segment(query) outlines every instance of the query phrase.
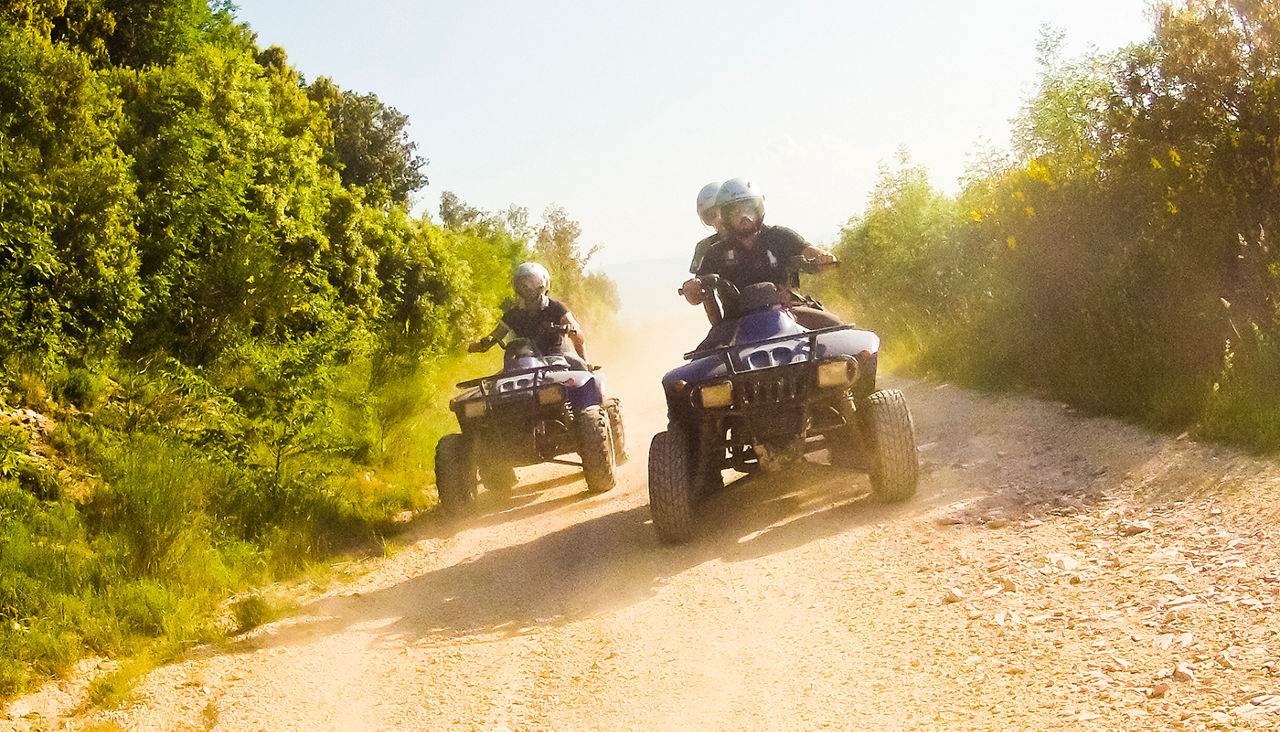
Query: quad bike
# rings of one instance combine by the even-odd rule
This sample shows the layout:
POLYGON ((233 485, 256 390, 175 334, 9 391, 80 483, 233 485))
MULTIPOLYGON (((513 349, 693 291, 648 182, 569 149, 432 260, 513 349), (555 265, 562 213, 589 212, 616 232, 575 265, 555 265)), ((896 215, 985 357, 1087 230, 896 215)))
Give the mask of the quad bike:
MULTIPOLYGON (((436 483, 441 509, 454 514, 463 513, 476 497, 478 482, 490 491, 506 495, 516 484, 515 467, 551 461, 582 467, 588 491, 603 492, 615 487, 614 467, 626 461, 624 428, 618 399, 605 397, 594 373, 600 368, 563 355, 541 355, 530 339, 513 339, 504 346, 504 368, 494 375, 458 383, 463 392, 451 400, 450 407, 460 424, 460 432, 443 435, 437 443, 435 457, 436 483), (565 460, 559 456, 575 452, 580 461, 565 460)), ((567 332, 567 326, 555 326, 558 332, 567 332)))
MULTIPOLYGON (((874 333, 847 325, 810 329, 800 326, 790 311, 787 293, 771 283, 756 284, 739 291, 733 284, 713 274, 697 278, 724 315, 728 345, 707 347, 684 355, 688 363, 668 372, 663 379, 669 418, 668 428, 653 437, 648 458, 650 510, 660 540, 679 543, 691 538, 699 499, 723 486, 722 469, 731 468, 744 472, 780 470, 803 459, 806 454, 827 448, 832 464, 868 472, 873 496, 885 502, 907 501, 916 492, 919 468, 911 416, 903 394, 897 389, 876 390, 877 363, 880 341, 874 333)), ((798 271, 816 271, 829 267, 798 258, 787 263, 793 280, 798 271)))

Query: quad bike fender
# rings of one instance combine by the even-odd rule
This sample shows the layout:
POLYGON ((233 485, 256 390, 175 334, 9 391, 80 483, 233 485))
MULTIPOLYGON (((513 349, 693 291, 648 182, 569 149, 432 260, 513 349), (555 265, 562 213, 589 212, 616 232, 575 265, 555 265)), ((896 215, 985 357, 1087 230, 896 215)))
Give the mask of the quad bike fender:
POLYGON ((569 400, 575 412, 580 412, 588 407, 601 405, 604 400, 602 386, 599 380, 593 376, 587 376, 576 384, 571 386, 568 394, 569 400))
POLYGON ((783 309, 776 309, 753 313, 740 317, 731 344, 747 344, 784 335, 802 335, 807 330, 797 322, 790 311, 783 309))
POLYGON ((817 341, 817 357, 822 358, 839 355, 856 356, 864 352, 874 355, 879 354, 880 340, 875 333, 864 330, 842 330, 819 334, 817 341))
POLYGON ((664 390, 669 394, 677 392, 683 388, 681 384, 697 383, 714 378, 727 375, 728 370, 723 358, 719 356, 709 356, 695 360, 669 371, 662 380, 664 390))

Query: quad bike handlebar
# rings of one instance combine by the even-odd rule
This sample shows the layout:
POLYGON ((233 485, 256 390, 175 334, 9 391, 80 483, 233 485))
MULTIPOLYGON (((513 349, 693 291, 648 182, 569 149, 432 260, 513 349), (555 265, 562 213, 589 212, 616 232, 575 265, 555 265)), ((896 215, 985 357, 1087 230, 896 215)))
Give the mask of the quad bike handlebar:
MULTIPOLYGON (((494 338, 490 335, 468 345, 467 351, 474 353, 481 353, 485 352, 495 345, 501 345, 505 349, 511 340, 504 344, 501 339, 494 338)), ((550 332, 562 335, 569 335, 578 332, 574 326, 562 323, 548 325, 547 327, 550 332)), ((517 338, 512 340, 522 340, 517 338)))
MULTIPOLYGON (((730 281, 717 274, 708 274, 694 277, 706 291, 718 292, 735 296, 739 294, 738 288, 730 281)), ((677 290, 677 294, 684 295, 684 288, 682 287, 677 290)))
MULTIPOLYGON (((829 262, 819 262, 816 258, 797 255, 788 259, 784 269, 790 280, 793 275, 800 273, 815 274, 840 266, 840 262, 836 260, 829 262)), ((716 274, 708 274, 695 276, 704 289, 720 291, 732 295, 739 294, 738 288, 731 282, 716 274)), ((682 287, 677 290, 677 295, 684 295, 684 288, 682 287)))
MULTIPOLYGON (((703 305, 713 325, 721 321, 726 314, 726 305, 739 302, 741 291, 734 283, 717 274, 712 273, 693 277, 703 291, 703 305)), ((819 273, 840 265, 839 261, 820 262, 815 258, 799 254, 785 260, 783 269, 785 273, 787 286, 780 289, 780 293, 790 291, 795 298, 793 287, 799 286, 799 273, 819 273)), ((805 304, 820 308, 821 304, 811 298, 803 298, 805 304)), ((677 290, 677 294, 684 296, 686 289, 682 286, 677 290)))

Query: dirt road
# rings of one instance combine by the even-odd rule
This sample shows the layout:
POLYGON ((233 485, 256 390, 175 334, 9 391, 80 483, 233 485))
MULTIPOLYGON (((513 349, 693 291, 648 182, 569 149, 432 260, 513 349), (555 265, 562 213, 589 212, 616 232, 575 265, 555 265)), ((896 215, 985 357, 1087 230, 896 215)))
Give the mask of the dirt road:
POLYGON ((527 468, 511 501, 481 500, 476 516, 453 522, 425 515, 400 539, 403 550, 370 563, 355 581, 308 602, 289 617, 150 674, 127 709, 39 720, 40 696, 18 701, 7 710, 10 724, 106 724, 155 729, 584 729, 1063 729, 1274 728, 1280 721, 1279 558, 1274 551, 1280 469, 1272 462, 1073 413, 1061 405, 1022 397, 987 397, 935 382, 899 381, 913 409, 924 475, 918 498, 891 508, 868 501, 866 478, 816 464, 799 475, 743 478, 702 505, 700 533, 685 547, 660 546, 649 523, 645 469, 648 439, 663 423, 658 375, 694 337, 669 333, 643 352, 599 354, 626 406, 632 456, 615 491, 591 497, 570 468, 527 468))

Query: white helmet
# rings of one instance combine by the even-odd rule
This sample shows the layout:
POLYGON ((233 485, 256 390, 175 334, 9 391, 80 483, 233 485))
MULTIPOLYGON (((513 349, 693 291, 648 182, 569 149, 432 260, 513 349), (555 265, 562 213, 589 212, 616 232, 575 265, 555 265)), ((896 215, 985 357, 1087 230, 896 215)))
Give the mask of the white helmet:
POLYGON ((720 213, 721 225, 731 232, 741 234, 739 223, 749 219, 751 229, 756 229, 762 224, 765 212, 764 195, 755 184, 743 178, 735 178, 723 182, 717 196, 717 207, 720 213))
POLYGON ((550 281, 550 274, 544 266, 535 262, 526 262, 517 266, 513 271, 511 280, 513 289, 519 296, 527 301, 540 300, 545 304, 550 281))
POLYGON ((697 195, 696 209, 700 219, 704 225, 715 228, 719 220, 719 211, 717 205, 717 197, 721 188, 721 182, 712 182, 705 185, 697 195))

